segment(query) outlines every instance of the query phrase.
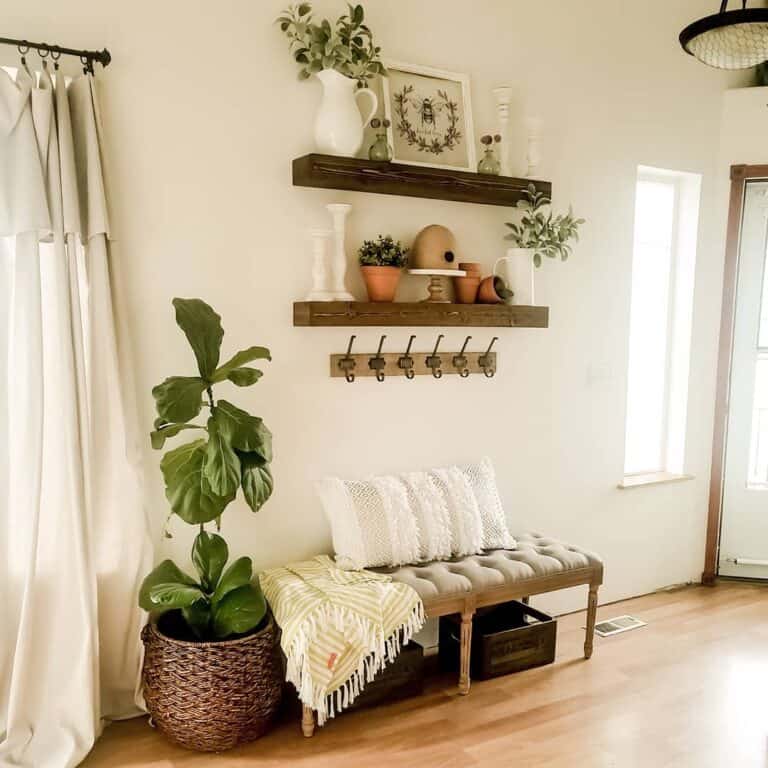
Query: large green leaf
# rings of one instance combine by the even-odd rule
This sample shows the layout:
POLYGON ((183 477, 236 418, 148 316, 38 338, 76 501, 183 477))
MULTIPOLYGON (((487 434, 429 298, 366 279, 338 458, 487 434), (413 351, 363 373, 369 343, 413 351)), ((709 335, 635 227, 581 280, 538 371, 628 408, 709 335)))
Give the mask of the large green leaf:
POLYGON ((201 439, 181 446, 165 454, 160 463, 166 487, 166 494, 174 513, 186 522, 192 524, 206 523, 220 516, 226 506, 234 497, 234 493, 224 496, 220 496, 214 493, 203 473, 207 441, 201 439))
POLYGON ((190 586, 178 583, 162 583, 154 586, 149 590, 149 595, 150 601, 154 608, 162 608, 167 610, 184 608, 205 597, 199 586, 190 586))
POLYGON ((182 614, 184 619, 196 637, 200 640, 204 640, 208 638, 212 614, 211 605, 207 600, 201 599, 182 609, 182 614))
POLYGON ((248 584, 233 590, 226 594, 214 609, 213 622, 213 632, 216 637, 222 639, 234 634, 241 634, 250 631, 260 623, 266 613, 266 602, 259 585, 248 584))
POLYGON ((229 555, 227 544, 221 536, 202 531, 196 536, 192 550, 192 561, 200 577, 203 588, 207 592, 212 592, 216 588, 229 555))
POLYGON ((192 547, 192 562, 200 578, 203 588, 207 592, 213 592, 217 585, 229 557, 229 550, 226 542, 218 534, 201 531, 195 537, 195 541, 192 547))
POLYGON ((241 480, 245 500, 253 511, 257 512, 271 496, 274 484, 269 465, 258 454, 238 452, 240 458, 242 475, 241 480))
POLYGON ((272 434, 260 418, 252 416, 225 400, 219 400, 215 409, 219 423, 226 428, 232 447, 240 451, 257 453, 263 460, 268 462, 272 460, 272 434))
POLYGON ((181 377, 175 376, 167 379, 152 389, 152 394, 156 401, 156 406, 159 417, 167 422, 178 423, 186 422, 196 417, 202 408, 202 395, 207 385, 205 381, 198 377, 181 377))
POLYGON ((150 599, 150 590, 158 584, 171 583, 176 583, 191 586, 198 586, 197 582, 177 567, 170 559, 166 559, 159 564, 151 573, 146 576, 142 583, 139 594, 139 604, 141 608, 147 611, 153 610, 157 607, 150 599))
POLYGON ((226 570, 220 580, 211 599, 214 605, 218 603, 225 595, 233 590, 250 583, 252 576, 252 560, 248 557, 241 557, 234 561, 226 570))
POLYGON ((208 419, 208 427, 209 437, 205 454, 204 475, 213 492, 221 496, 227 496, 235 494, 240 484, 240 461, 231 444, 230 422, 222 418, 218 409, 214 409, 214 414, 208 419))
POLYGON ((268 348, 258 346, 254 346, 238 352, 224 364, 217 368, 210 381, 216 382, 220 382, 227 379, 232 371, 258 359, 262 359, 271 360, 271 354, 268 348))
POLYGON ((172 423, 166 423, 162 426, 154 430, 150 434, 152 448, 157 450, 162 449, 165 443, 166 439, 175 436, 184 430, 193 429, 204 429, 204 427, 199 425, 172 423))
POLYGON ((217 367, 219 360, 221 343, 224 333, 221 323, 221 318, 210 306, 200 299, 188 299, 174 298, 173 302, 176 312, 176 322, 185 334, 197 360, 198 368, 201 376, 209 382, 217 367))
POLYGON ((250 386, 258 381, 264 373, 261 370, 249 367, 242 367, 231 370, 227 378, 238 387, 245 387, 250 386))

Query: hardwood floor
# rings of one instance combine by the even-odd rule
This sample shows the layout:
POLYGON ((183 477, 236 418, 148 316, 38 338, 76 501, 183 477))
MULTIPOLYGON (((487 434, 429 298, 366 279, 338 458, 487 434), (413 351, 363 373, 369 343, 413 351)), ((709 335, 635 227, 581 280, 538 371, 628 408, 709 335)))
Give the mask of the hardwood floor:
POLYGON ((143 718, 110 725, 83 766, 90 768, 232 768, 259 767, 342 768, 465 768, 475 766, 518 766, 522 768, 754 768, 768 766, 768 586, 726 582, 713 588, 695 587, 639 598, 599 609, 598 619, 631 612, 649 622, 649 626, 610 638, 595 638, 595 654, 589 662, 581 659, 584 613, 564 617, 559 623, 557 660, 553 665, 473 685, 469 697, 457 696, 454 678, 435 677, 422 696, 399 703, 340 716, 307 740, 302 737, 297 717, 284 720, 270 735, 248 746, 219 755, 196 754, 170 745, 143 718))

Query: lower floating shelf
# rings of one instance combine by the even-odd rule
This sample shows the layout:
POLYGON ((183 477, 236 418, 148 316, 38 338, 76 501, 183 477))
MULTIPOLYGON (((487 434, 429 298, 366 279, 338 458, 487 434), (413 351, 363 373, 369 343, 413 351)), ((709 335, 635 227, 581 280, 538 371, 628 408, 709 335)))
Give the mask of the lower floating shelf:
POLYGON ((549 308, 544 306, 461 304, 449 304, 422 302, 404 303, 350 302, 294 302, 293 326, 329 327, 333 326, 358 327, 383 326, 492 327, 548 328, 549 308))

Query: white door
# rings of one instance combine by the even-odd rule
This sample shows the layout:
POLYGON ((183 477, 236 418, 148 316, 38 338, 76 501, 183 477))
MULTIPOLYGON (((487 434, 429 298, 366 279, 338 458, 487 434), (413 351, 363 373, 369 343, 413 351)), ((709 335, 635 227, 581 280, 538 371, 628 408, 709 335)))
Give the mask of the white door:
POLYGON ((728 412, 719 571, 720 575, 768 579, 768 270, 766 266, 766 255, 768 251, 768 181, 747 182, 739 252, 739 262, 728 412))

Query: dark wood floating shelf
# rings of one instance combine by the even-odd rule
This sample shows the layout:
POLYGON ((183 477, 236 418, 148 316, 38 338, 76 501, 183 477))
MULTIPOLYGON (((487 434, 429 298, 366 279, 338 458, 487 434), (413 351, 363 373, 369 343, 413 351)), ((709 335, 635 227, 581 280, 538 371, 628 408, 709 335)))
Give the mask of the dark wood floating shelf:
POLYGON ((483 327, 511 327, 548 328, 549 308, 544 306, 460 304, 447 304, 420 302, 412 303, 335 302, 294 302, 294 326, 312 326, 319 327, 342 326, 350 327, 385 326, 483 327))
POLYGON ((293 185, 297 186, 387 194, 512 207, 522 198, 524 191, 532 182, 538 191, 551 197, 551 182, 408 165, 403 164, 317 154, 310 154, 293 160, 293 185))

